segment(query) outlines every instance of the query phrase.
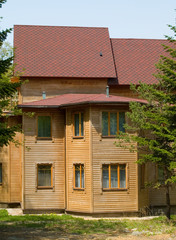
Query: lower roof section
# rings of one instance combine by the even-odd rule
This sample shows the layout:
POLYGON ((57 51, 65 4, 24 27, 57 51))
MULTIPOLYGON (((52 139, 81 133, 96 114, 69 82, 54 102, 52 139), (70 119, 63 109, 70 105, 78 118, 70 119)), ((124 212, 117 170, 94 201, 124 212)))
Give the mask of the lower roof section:
POLYGON ((130 102, 134 102, 147 103, 147 101, 142 99, 125 97, 121 96, 115 96, 111 95, 107 96, 106 94, 62 94, 64 95, 59 95, 55 97, 50 98, 37 101, 30 102, 19 105, 18 106, 18 107, 23 108, 59 108, 72 106, 76 105, 93 104, 115 104, 113 105, 120 104, 127 104, 130 102))
MULTIPOLYGON (((112 45, 112 50, 114 55, 114 59, 117 72, 118 84, 119 85, 130 85, 131 83, 135 84, 139 84, 141 82, 149 84, 153 84, 159 81, 152 75, 157 73, 155 64, 157 64, 160 58, 160 55, 164 55, 169 56, 166 54, 162 45, 169 45, 174 46, 166 40, 150 39, 116 39, 111 39, 112 45)), ((114 85, 117 84, 114 80, 114 85)))

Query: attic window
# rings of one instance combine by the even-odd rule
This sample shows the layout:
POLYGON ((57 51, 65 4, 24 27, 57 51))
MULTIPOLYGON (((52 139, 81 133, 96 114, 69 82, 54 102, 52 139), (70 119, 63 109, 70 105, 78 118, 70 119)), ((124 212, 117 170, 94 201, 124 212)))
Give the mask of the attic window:
POLYGON ((101 51, 100 54, 101 58, 103 55, 101 51))

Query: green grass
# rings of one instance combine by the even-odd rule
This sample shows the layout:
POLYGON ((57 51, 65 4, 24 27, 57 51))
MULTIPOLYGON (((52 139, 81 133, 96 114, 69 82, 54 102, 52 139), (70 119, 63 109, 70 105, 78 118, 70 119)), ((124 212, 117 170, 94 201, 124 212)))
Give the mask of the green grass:
POLYGON ((0 210, 0 230, 3 229, 24 228, 25 229, 34 228, 43 229, 47 231, 51 231, 60 232, 67 234, 111 234, 124 233, 128 230, 130 232, 135 230, 137 231, 144 232, 146 235, 162 233, 168 233, 170 234, 176 232, 176 217, 174 216, 171 221, 167 221, 166 217, 160 217, 150 220, 117 220, 113 219, 109 220, 104 219, 96 220, 84 220, 83 218, 73 217, 69 215, 64 215, 66 214, 61 215, 51 214, 35 215, 13 216, 7 214, 9 213, 5 210, 0 210))

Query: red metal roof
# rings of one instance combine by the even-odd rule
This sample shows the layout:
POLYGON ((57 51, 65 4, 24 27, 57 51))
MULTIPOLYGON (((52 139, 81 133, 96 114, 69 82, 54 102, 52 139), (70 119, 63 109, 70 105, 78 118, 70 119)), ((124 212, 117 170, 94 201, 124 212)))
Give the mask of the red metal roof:
POLYGON ((34 26, 16 25, 14 28, 14 42, 16 70, 21 72, 25 69, 23 76, 26 77, 68 77, 91 78, 114 78, 116 76, 109 35, 108 28, 76 27, 41 26, 34 26))
POLYGON ((119 96, 115 96, 111 95, 108 97, 107 98, 106 94, 65 94, 54 97, 37 101, 30 102, 19 105, 19 107, 32 107, 36 108, 43 107, 65 107, 74 105, 85 104, 115 104, 120 103, 120 104, 132 102, 136 102, 147 103, 147 102, 148 101, 135 98, 131 98, 119 96))
POLYGON ((142 39, 111 39, 112 43, 112 47, 114 55, 117 72, 118 80, 118 84, 128 84, 132 83, 137 84, 139 81, 144 82, 149 84, 158 82, 152 74, 156 73, 155 65, 159 60, 160 57, 164 52, 162 44, 169 44, 164 40, 142 39))

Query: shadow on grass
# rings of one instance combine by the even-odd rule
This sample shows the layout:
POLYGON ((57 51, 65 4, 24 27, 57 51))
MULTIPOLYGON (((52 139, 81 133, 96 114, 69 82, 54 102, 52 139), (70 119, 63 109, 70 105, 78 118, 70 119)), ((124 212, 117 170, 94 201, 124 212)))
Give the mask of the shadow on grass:
POLYGON ((161 217, 150 220, 139 220, 135 221, 127 220, 119 220, 115 219, 107 220, 103 219, 97 220, 84 220, 83 218, 73 217, 69 215, 64 215, 66 214, 60 215, 53 214, 45 215, 47 214, 41 215, 34 215, 14 216, 10 216, 6 210, 0 210, 0 232, 26 231, 43 231, 47 232, 52 231, 56 233, 65 234, 76 234, 80 235, 85 234, 109 234, 114 235, 112 234, 130 233, 134 228, 138 231, 150 231, 154 233, 156 232, 167 233, 171 233, 175 231, 176 227, 176 217, 171 221, 169 223, 165 217, 161 217))

